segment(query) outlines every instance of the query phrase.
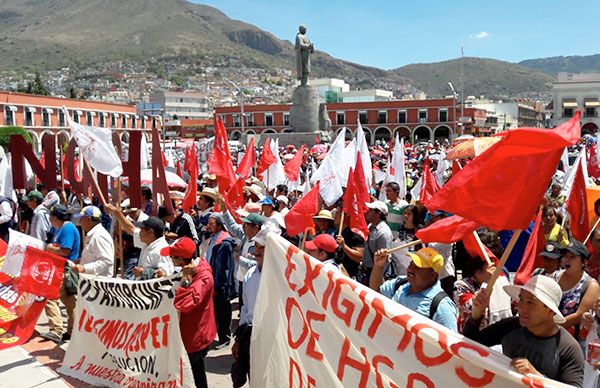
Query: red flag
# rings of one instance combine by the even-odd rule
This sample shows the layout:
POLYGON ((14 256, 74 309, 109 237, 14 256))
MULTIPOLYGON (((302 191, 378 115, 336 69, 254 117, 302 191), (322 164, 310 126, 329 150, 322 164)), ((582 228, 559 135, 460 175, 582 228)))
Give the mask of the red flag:
POLYGON ((190 150, 190 147, 186 147, 185 150, 185 154, 183 168, 185 171, 189 171, 189 166, 190 158, 189 154, 190 150))
POLYGON ((589 231, 589 224, 587 202, 587 193, 584 175, 583 173, 582 158, 576 167, 577 168, 573 182, 573 185, 569 196, 566 202, 566 209, 570 216, 570 227, 573 237, 580 242, 584 241, 589 231))
POLYGON ((448 244, 459 241, 472 234, 478 227, 478 226, 475 222, 467 220, 454 214, 453 216, 441 219, 423 229, 417 230, 416 237, 425 243, 436 242, 448 244))
POLYGON ((320 139, 318 133, 315 137, 315 144, 320 144, 320 139))
POLYGON ((597 146, 596 144, 592 144, 589 148, 588 161, 589 161, 588 166, 588 173, 591 177, 596 178, 600 178, 600 167, 598 163, 597 146))
POLYGON ((190 152, 189 170, 190 178, 186 190, 182 204, 182 207, 185 212, 189 212, 195 205, 197 201, 197 193, 198 189, 197 185, 198 169, 198 160, 196 152, 196 147, 192 145, 190 152))
POLYGON ((166 156, 164 152, 165 151, 161 151, 161 155, 162 161, 163 166, 166 167, 168 166, 168 162, 166 158, 166 156))
POLYGON ((542 210, 539 210, 536 216, 533 228, 527 244, 520 264, 514 279, 514 284, 519 285, 524 285, 531 277, 534 270, 543 266, 543 260, 539 255, 544 249, 546 243, 544 234, 542 228, 542 210))
POLYGON ((256 165, 256 159, 254 138, 252 137, 248 145, 247 150, 243 158, 239 164, 237 170, 237 174, 245 179, 247 179, 250 175, 250 169, 256 165))
POLYGON ((361 154, 360 152, 357 152, 357 157, 354 174, 354 179, 355 189, 359 198, 360 198, 363 203, 367 203, 370 202, 369 188, 367 186, 366 180, 362 163, 361 154))
POLYGON ((0 330, 3 334, 0 343, 0 350, 20 345, 28 341, 34 332, 36 323, 46 303, 47 298, 30 298, 29 294, 20 289, 15 283, 15 279, 0 271, 0 288, 3 292, 3 296, 0 300, 0 310, 3 312, 0 315, 0 330))
POLYGON ((235 183, 226 193, 224 196, 225 203, 227 208, 234 217, 236 217, 235 209, 236 210, 244 207, 245 203, 244 198, 243 188, 245 185, 245 181, 244 177, 240 176, 235 183))
POLYGON ((216 175, 218 179, 219 189, 221 193, 226 192, 237 179, 232 163, 228 142, 227 134, 224 126, 222 120, 215 115, 215 135, 213 149, 208 159, 209 173, 216 175))
POLYGON ((492 230, 525 229, 536 211, 560 160, 564 147, 575 143, 580 139, 579 111, 573 119, 551 130, 536 128, 525 128, 509 131, 501 140, 468 164, 430 199, 425 204, 429 211, 442 209, 486 226, 492 230))
POLYGON ((453 160, 452 167, 452 175, 450 176, 455 176, 461 169, 462 171, 462 166, 461 166, 459 161, 457 160, 453 160))
MULTIPOLYGON (((176 166, 176 172, 179 177, 183 179, 183 175, 180 161, 178 160, 177 159, 176 166)), ((187 151, 186 152, 187 154, 187 151)))
POLYGON ((270 142, 270 137, 265 142, 258 162, 257 171, 257 176, 261 176, 271 165, 277 162, 277 158, 273 153, 271 149, 270 142))
POLYGON ((60 256, 28 246, 25 251, 21 275, 18 284, 19 291, 28 292, 41 297, 45 297, 49 299, 58 299, 63 276, 66 259, 60 256))
POLYGON ((286 176, 290 182, 295 182, 299 179, 299 174, 302 163, 303 157, 304 152, 306 148, 306 145, 302 145, 302 146, 297 152, 292 159, 287 162, 284 167, 284 171, 286 176))
POLYGON ((359 195, 355 184, 354 173, 350 167, 346 189, 343 198, 343 212, 347 214, 349 222, 350 229, 361 236, 366 241, 369 234, 369 230, 365 219, 366 207, 364 200, 359 195))
POLYGON ((5 256, 7 249, 7 244, 4 240, 0 239, 0 257, 1 257, 5 256))
POLYGON ((284 217, 287 228, 288 235, 293 236, 303 232, 308 228, 314 227, 314 223, 312 218, 319 210, 319 197, 320 181, 315 186, 298 201, 284 217))
MULTIPOLYGON (((477 242, 473 233, 464 235, 462 242, 468 254, 473 257, 478 257, 485 261, 485 259, 477 242)), ((499 260, 495 255, 486 245, 482 244, 489 257, 493 263, 497 263, 499 260)))
POLYGON ((434 196, 434 194, 439 191, 441 187, 440 187, 432 173, 430 167, 430 163, 429 159, 427 159, 424 166, 423 171, 422 180, 423 178, 423 184, 421 188, 420 195, 420 202, 424 203, 434 196))

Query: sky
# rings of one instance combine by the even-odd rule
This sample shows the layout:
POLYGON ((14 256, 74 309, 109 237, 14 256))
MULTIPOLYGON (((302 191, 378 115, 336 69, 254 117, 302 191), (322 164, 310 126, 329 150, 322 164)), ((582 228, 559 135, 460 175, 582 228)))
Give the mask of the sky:
POLYGON ((246 22, 272 33, 280 39, 294 40, 299 24, 305 24, 309 30, 307 34, 317 49, 341 59, 386 69, 396 68, 407 64, 437 62, 460 57, 462 45, 466 56, 491 58, 514 62, 529 59, 565 55, 587 55, 600 53, 600 45, 593 43, 600 34, 600 0, 565 1, 553 0, 473 0, 469 1, 447 0, 373 0, 369 1, 343 0, 308 0, 300 1, 278 0, 191 0, 216 7, 232 18, 246 22))

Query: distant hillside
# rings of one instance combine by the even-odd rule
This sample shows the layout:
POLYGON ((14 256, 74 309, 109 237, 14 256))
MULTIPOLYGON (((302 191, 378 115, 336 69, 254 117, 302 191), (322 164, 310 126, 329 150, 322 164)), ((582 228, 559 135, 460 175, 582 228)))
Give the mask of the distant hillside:
POLYGON ((546 58, 532 59, 521 61, 518 64, 528 68, 537 70, 553 76, 555 76, 560 72, 579 73, 600 72, 600 54, 594 54, 596 55, 582 56, 561 56, 546 58))
MULTIPOLYGON (((492 97, 500 97, 533 95, 549 91, 554 78, 540 72, 507 62, 491 59, 465 57, 464 62, 464 87, 466 96, 470 95, 492 97)), ((461 58, 442 62, 426 64, 412 64, 393 70, 396 74, 412 80, 415 87, 425 91, 429 94, 438 96, 452 94, 447 82, 452 82, 456 91, 460 92, 461 58)))

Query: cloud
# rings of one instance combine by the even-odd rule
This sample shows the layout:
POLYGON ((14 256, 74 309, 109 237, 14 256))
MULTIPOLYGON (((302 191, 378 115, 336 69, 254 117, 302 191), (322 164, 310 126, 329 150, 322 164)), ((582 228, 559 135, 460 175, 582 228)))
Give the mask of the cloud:
POLYGON ((473 39, 485 39, 490 37, 491 35, 489 32, 485 31, 480 31, 480 32, 470 35, 470 38, 473 39))

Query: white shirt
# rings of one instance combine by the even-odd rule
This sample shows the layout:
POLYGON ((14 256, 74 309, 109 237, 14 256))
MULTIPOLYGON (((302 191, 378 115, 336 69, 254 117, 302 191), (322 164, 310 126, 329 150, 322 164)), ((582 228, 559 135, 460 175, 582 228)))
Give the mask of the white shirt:
POLYGON ((248 271, 244 279, 243 292, 243 305, 240 314, 240 319, 239 324, 252 324, 253 320, 253 314, 256 302, 261 276, 258 265, 251 268, 248 271))
POLYGON ((84 248, 81 254, 80 264, 82 264, 86 273, 101 276, 111 277, 113 275, 114 263, 114 243, 112 237, 104 227, 99 223, 88 232, 85 238, 84 248))
POLYGON ((329 259, 322 262, 325 267, 332 269, 337 272, 340 272, 341 274, 341 270, 339 266, 337 265, 336 264, 334 259, 329 259))
POLYGON ((134 246, 141 249, 138 266, 144 268, 144 269, 153 267, 163 269, 167 276, 174 273, 174 266, 170 256, 162 256, 160 252, 164 247, 168 247, 169 245, 164 237, 158 238, 148 245, 142 242, 140 238, 140 228, 136 228, 134 231, 134 246))
POLYGON ((14 216, 13 214, 12 207, 9 201, 5 201, 1 203, 0 204, 0 224, 3 224, 9 222, 14 216))

